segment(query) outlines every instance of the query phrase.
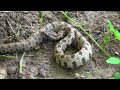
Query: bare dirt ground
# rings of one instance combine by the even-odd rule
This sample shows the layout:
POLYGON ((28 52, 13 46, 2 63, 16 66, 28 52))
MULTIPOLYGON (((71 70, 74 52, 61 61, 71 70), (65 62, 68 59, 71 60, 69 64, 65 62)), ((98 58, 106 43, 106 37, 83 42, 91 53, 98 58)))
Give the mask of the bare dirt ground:
MULTIPOLYGON (((55 11, 50 11, 52 12, 43 11, 44 15, 42 18, 42 23, 39 23, 39 17, 41 16, 40 12, 36 11, 10 11, 12 12, 6 11, 2 11, 4 12, 0 12, 0 44, 4 44, 9 43, 20 41, 27 38, 33 33, 40 28, 50 22, 57 21, 63 21, 67 22, 71 24, 79 30, 87 39, 91 44, 93 49, 93 58, 85 65, 75 69, 71 70, 66 69, 59 66, 53 59, 53 54, 54 46, 55 46, 57 42, 52 41, 48 40, 49 41, 43 41, 43 43, 35 47, 35 49, 30 51, 27 51, 24 58, 23 63, 23 71, 21 75, 19 72, 19 64, 20 58, 22 55, 22 53, 12 53, 8 55, 13 55, 19 57, 16 59, 5 59, 1 58, 0 61, 0 78, 11 79, 106 79, 111 77, 115 73, 113 72, 119 71, 119 66, 107 64, 105 61, 106 61, 107 57, 90 39, 87 35, 86 35, 77 27, 69 20, 65 18, 61 12, 55 11), (16 39, 16 34, 19 38, 20 39, 16 39)), ((114 25, 116 29, 120 30, 120 16, 119 12, 111 11, 70 11, 72 12, 68 12, 70 17, 71 17, 81 24, 84 29, 86 29, 87 32, 100 44, 104 35, 109 31, 108 28, 106 21, 108 19, 110 19, 114 25)), ((106 51, 113 56, 120 57, 120 42, 119 42, 115 40, 105 46, 106 51)), ((71 47, 68 51, 73 51, 71 47)))

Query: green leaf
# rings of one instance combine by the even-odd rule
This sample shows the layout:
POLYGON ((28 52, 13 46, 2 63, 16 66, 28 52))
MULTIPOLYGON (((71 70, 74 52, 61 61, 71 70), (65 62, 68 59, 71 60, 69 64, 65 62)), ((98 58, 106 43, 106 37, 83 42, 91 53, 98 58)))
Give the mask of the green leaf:
POLYGON ((20 60, 19 66, 20 65, 19 73, 22 73, 22 68, 23 60, 25 53, 26 52, 24 52, 20 60))
POLYGON ((120 72, 116 72, 114 76, 115 76, 116 79, 120 79, 120 72))
POLYGON ((110 20, 107 20, 108 25, 110 29, 110 32, 114 32, 114 27, 111 22, 110 20))
POLYGON ((115 38, 120 41, 120 32, 119 31, 115 29, 114 32, 115 38))
POLYGON ((115 40, 116 39, 120 41, 120 32, 116 29, 115 29, 110 20, 107 20, 109 28, 110 28, 110 32, 113 32, 115 36, 115 40))
POLYGON ((115 57, 111 57, 105 61, 108 63, 113 64, 120 64, 120 59, 115 57))

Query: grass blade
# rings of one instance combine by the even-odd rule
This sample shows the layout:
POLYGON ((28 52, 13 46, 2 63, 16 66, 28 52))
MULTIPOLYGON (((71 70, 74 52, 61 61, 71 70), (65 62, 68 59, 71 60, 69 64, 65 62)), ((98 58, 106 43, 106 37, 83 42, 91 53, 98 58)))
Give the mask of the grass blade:
POLYGON ((20 64, 19 73, 22 73, 22 70, 23 60, 25 53, 26 52, 24 52, 20 60, 19 66, 20 64))
POLYGON ((16 56, 12 56, 8 55, 10 56, 6 55, 0 55, 0 59, 3 59, 1 60, 6 59, 16 59, 17 57, 16 56))

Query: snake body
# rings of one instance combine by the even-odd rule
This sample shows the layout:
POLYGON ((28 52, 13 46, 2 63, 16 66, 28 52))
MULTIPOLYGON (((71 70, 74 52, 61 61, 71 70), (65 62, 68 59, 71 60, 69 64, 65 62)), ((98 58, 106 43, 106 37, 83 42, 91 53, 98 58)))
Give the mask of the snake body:
POLYGON ((41 42, 42 42, 42 38, 41 34, 43 34, 49 37, 54 40, 59 40, 55 47, 54 52, 54 58, 58 64, 64 67, 69 68, 75 68, 81 66, 79 65, 84 65, 92 56, 92 48, 90 44, 85 38, 86 37, 83 37, 79 31, 78 31, 73 27, 69 24, 64 22, 53 22, 51 23, 50 23, 46 25, 39 30, 34 33, 28 38, 20 42, 11 43, 5 44, 0 45, 0 53, 9 53, 14 52, 25 51, 29 50, 34 47, 41 42), (78 50, 76 53, 69 55, 67 55, 64 53, 67 47, 71 45, 73 43, 74 43, 78 50))

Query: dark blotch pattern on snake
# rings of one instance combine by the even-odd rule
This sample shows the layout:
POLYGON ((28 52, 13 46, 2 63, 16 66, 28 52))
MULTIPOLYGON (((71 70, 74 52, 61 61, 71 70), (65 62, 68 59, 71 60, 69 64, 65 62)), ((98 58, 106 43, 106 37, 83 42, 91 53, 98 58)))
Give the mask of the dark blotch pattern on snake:
POLYGON ((4 54, 6 53, 22 51, 26 51, 29 50, 34 47, 39 43, 42 42, 42 34, 49 37, 50 38, 54 40, 59 40, 55 47, 54 53, 54 57, 57 63, 64 67, 71 68, 75 68, 81 66, 79 65, 84 65, 89 59, 90 61, 90 59, 92 55, 92 48, 90 44, 81 34, 81 33, 74 28, 70 25, 64 22, 52 22, 54 23, 50 23, 46 25, 42 28, 34 33, 27 39, 20 42, 11 43, 5 44, 0 45, 0 53, 4 54), (77 47, 79 51, 71 55, 65 55, 65 53, 64 53, 67 47, 71 45, 72 43, 73 42, 77 42, 76 48, 77 47))

